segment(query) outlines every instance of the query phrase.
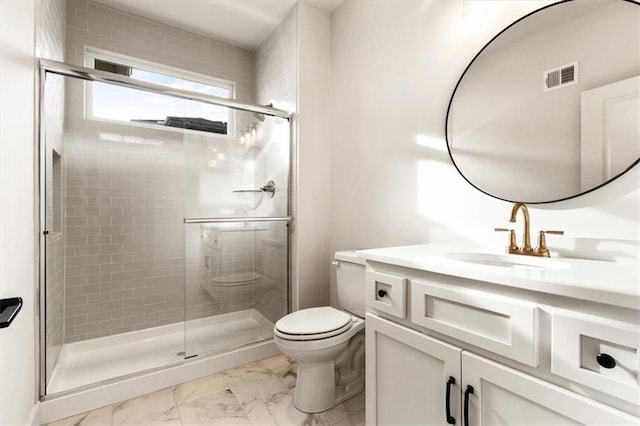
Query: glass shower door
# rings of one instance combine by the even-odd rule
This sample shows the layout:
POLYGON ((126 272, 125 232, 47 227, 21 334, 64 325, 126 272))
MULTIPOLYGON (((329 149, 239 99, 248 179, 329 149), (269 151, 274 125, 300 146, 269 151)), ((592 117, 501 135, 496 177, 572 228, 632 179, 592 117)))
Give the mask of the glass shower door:
POLYGON ((43 90, 43 129, 40 142, 43 204, 44 288, 43 379, 47 394, 54 394, 181 362, 184 351, 184 283, 183 226, 186 180, 182 130, 144 122, 138 119, 171 115, 184 115, 181 105, 171 96, 48 73, 43 90), (164 105, 177 104, 172 111, 152 109, 151 98, 162 100, 164 105), (120 117, 105 118, 98 113, 107 110, 120 113, 120 117))
MULTIPOLYGON (((108 82, 91 80, 90 75, 69 73, 68 65, 49 61, 42 87, 40 151, 42 253, 41 288, 41 391, 48 395, 94 385, 183 362, 185 357, 219 351, 270 338, 274 322, 289 311, 288 253, 290 133, 289 119, 232 109, 218 105, 236 102, 203 98, 194 92, 173 94, 173 88, 157 89, 127 78, 109 75, 108 82), (113 84, 120 78, 126 84, 113 84)), ((279 113, 268 108, 247 107, 259 112, 279 113)))
POLYGON ((230 114, 233 124, 226 136, 186 134, 184 146, 187 169, 187 195, 185 225, 185 345, 187 357, 220 351, 272 338, 273 323, 289 311, 289 275, 288 270, 289 216, 290 127, 288 119, 233 109, 230 114))

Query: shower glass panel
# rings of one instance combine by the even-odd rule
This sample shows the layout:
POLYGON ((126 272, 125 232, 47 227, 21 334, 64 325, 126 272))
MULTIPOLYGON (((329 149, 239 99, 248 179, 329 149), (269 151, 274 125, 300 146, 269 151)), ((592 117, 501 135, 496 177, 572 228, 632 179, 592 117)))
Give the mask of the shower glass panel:
MULTIPOLYGON (((45 226, 46 372, 48 394, 64 391, 182 361, 184 349, 184 277, 183 226, 186 180, 182 129, 171 129, 139 122, 96 119, 92 117, 94 93, 112 88, 110 102, 134 118, 145 119, 156 118, 158 102, 148 104, 147 92, 48 73, 43 92, 44 131, 41 143, 44 159, 46 222, 45 226)), ((169 96, 165 103, 175 103, 169 96)))
POLYGON ((231 109, 228 124, 206 119, 210 104, 139 90, 48 73, 42 90, 41 183, 43 242, 43 364, 46 394, 63 392, 178 363, 192 356, 222 351, 272 337, 272 324, 288 310, 288 222, 190 223, 184 218, 233 218, 286 216, 288 212, 288 193, 290 137, 288 120, 231 109), (110 100, 128 119, 108 120, 93 117, 96 90, 118 98, 110 100))
POLYGON ((186 356, 200 355, 271 338, 274 322, 288 312, 288 196, 290 148, 290 134, 289 121, 281 118, 236 110, 233 114, 237 125, 228 139, 204 139, 196 135, 185 135, 185 156, 189 165, 187 172, 187 194, 185 234, 185 338, 186 356))

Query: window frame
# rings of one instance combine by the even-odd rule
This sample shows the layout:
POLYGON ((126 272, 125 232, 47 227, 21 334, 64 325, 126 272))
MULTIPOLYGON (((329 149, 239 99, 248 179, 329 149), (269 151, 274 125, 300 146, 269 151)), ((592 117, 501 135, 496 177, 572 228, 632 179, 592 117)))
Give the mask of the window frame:
MULTIPOLYGON (((216 77, 208 76, 191 71, 162 64, 112 52, 106 50, 85 46, 84 62, 87 68, 95 69, 95 59, 120 64, 148 72, 155 73, 229 90, 229 99, 236 99, 236 82, 216 77)), ((230 138, 235 137, 235 109, 227 107, 229 113, 228 117, 226 134, 209 132, 143 123, 131 121, 125 121, 101 117, 96 117, 93 113, 93 94, 92 85, 87 85, 85 89, 85 106, 84 111, 86 119, 117 124, 123 124, 150 129, 192 133, 223 138, 230 138)))

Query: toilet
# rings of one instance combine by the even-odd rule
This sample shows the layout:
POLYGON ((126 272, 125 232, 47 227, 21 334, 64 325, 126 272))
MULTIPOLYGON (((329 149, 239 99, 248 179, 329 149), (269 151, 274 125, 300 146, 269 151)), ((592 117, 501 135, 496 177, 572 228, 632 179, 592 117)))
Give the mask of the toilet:
POLYGON ((329 306, 304 309, 287 315, 276 322, 274 329, 275 344, 285 354, 298 361, 298 372, 294 398, 294 406, 301 411, 308 413, 316 413, 325 411, 360 393, 364 387, 364 362, 365 338, 364 334, 365 320, 365 265, 363 260, 356 257, 355 251, 335 252, 338 299, 344 310, 339 310, 329 306))

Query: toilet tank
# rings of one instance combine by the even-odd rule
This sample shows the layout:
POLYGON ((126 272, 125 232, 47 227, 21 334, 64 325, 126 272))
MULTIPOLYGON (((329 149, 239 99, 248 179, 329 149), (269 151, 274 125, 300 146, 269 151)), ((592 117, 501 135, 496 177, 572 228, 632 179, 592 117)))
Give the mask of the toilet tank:
POLYGON ((343 309, 360 317, 364 317, 365 313, 365 263, 364 259, 357 258, 355 249, 348 251, 342 251, 336 252, 334 257, 337 262, 336 270, 337 284, 337 293, 338 299, 343 309))

